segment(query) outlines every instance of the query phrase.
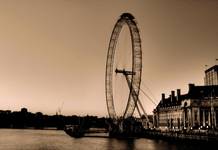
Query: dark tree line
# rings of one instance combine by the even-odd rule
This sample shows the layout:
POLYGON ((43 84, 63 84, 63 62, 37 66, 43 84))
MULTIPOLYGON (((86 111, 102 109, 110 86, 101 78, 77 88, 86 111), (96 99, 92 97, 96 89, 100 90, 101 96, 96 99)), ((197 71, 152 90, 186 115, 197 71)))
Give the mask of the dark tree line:
POLYGON ((84 117, 73 115, 74 116, 70 116, 58 115, 59 114, 53 115, 44 115, 44 114, 40 112, 34 113, 28 112, 26 108, 22 108, 21 111, 13 111, 13 112, 9 110, 0 110, 0 128, 23 128, 21 129, 27 128, 31 128, 40 129, 49 128, 64 129, 65 124, 66 125, 82 125, 86 128, 94 127, 95 128, 108 128, 107 121, 109 119, 102 117, 103 118, 99 118, 96 116, 82 116, 84 117))

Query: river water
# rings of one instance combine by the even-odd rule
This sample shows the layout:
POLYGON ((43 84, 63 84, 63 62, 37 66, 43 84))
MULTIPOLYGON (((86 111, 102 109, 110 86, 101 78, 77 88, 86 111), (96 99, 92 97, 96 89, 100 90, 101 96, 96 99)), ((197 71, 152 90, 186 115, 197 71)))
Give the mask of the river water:
POLYGON ((186 150, 191 149, 195 150, 200 149, 204 149, 206 148, 199 145, 195 145, 191 143, 187 144, 181 143, 172 143, 160 140, 148 139, 144 138, 136 139, 126 139, 104 138, 85 137, 81 138, 73 138, 67 135, 64 131, 60 130, 39 130, 23 129, 25 130, 19 129, 0 129, 0 150, 181 150, 185 149, 186 150))

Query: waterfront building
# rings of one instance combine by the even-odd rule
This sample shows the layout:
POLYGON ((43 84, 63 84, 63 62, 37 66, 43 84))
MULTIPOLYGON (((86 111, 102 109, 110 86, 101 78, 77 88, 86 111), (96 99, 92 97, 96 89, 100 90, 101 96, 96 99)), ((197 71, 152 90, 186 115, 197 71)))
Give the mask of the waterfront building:
POLYGON ((193 84, 189 84, 189 89, 187 94, 181 94, 181 90, 177 88, 177 92, 175 95, 175 91, 171 91, 171 95, 166 98, 164 93, 162 94, 162 98, 157 106, 154 110, 154 127, 158 128, 162 130, 169 129, 177 130, 190 129, 205 129, 209 128, 214 129, 218 129, 218 85, 216 84, 218 79, 215 75, 215 69, 217 72, 217 65, 210 68, 205 71, 205 78, 206 84, 202 86, 197 86, 193 84), (208 73, 211 72, 213 73, 208 73))
POLYGON ((205 85, 218 85, 218 65, 216 65, 206 70, 205 71, 205 75, 204 82, 205 80, 205 85))

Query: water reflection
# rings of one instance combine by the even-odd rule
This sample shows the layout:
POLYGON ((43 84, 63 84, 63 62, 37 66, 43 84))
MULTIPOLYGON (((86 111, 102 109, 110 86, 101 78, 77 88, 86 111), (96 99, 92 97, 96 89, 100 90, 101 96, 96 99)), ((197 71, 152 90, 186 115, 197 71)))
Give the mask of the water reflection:
POLYGON ((73 138, 69 136, 62 131, 52 130, 27 130, 5 129, 0 129, 0 150, 73 150, 71 149, 80 150, 181 150, 186 149, 184 150, 209 149, 213 147, 213 146, 217 147, 217 145, 211 145, 207 143, 196 143, 198 144, 192 142, 188 143, 174 142, 168 142, 161 140, 156 140, 143 138, 135 139, 126 139, 104 138, 97 138, 91 137, 77 138, 73 138))
POLYGON ((126 139, 126 143, 125 141, 127 148, 125 149, 130 150, 134 150, 135 148, 135 140, 133 139, 128 139, 127 141, 126 139))
POLYGON ((107 140, 107 147, 106 145, 107 150, 113 150, 111 149, 118 150, 134 150, 135 148, 135 140, 133 139, 122 139, 110 138, 105 139, 107 140))

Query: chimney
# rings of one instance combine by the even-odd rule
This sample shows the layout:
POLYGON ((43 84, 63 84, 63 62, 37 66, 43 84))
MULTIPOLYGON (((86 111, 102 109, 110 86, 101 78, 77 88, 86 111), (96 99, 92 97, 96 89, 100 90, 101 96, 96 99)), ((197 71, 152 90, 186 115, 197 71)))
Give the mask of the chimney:
POLYGON ((162 93, 162 100, 165 100, 165 95, 166 94, 162 93))
POLYGON ((180 98, 181 94, 181 90, 179 89, 177 89, 177 102, 180 98))
POLYGON ((194 84, 189 83, 188 86, 189 84, 189 89, 188 94, 190 95, 192 92, 193 94, 193 90, 195 86, 194 84))
POLYGON ((172 103, 175 97, 175 91, 171 91, 171 101, 172 103))
POLYGON ((194 84, 190 83, 189 84, 189 90, 195 86, 194 84))
POLYGON ((161 103, 164 104, 165 100, 165 94, 163 92, 162 95, 161 103))

